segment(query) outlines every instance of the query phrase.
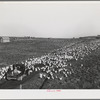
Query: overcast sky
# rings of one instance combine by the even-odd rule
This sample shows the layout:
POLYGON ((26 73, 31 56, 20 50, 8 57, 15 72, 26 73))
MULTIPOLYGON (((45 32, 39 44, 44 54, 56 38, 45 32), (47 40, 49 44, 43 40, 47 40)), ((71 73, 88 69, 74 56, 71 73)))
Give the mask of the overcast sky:
POLYGON ((0 35, 5 36, 24 36, 43 37, 50 37, 65 38, 76 37, 94 35, 100 35, 100 4, 99 0, 98 2, 89 1, 91 2, 82 1, 78 2, 76 1, 72 1, 70 2, 66 1, 60 2, 62 1, 56 2, 33 2, 27 2, 23 1, 25 2, 0 2, 0 35))

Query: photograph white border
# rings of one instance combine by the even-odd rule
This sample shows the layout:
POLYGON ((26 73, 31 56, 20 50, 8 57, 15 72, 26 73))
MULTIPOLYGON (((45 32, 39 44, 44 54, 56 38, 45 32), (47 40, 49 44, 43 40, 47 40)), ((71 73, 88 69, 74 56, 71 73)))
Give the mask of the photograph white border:
POLYGON ((32 90, 0 90, 0 99, 100 99, 100 90, 91 90, 93 89, 87 90, 76 90, 78 89, 70 90, 62 90, 59 92, 48 92, 48 90, 39 90, 36 89, 32 90))
MULTIPOLYGON (((67 89, 69 90, 63 89, 63 90, 61 89, 60 91, 54 90, 53 91, 51 90, 48 91, 48 89, 42 90, 32 89, 31 91, 30 89, 22 90, 18 89, 20 90, 10 89, 12 90, 1 89, 0 92, 0 99, 100 99, 100 90, 98 89, 88 89, 90 90, 86 89, 85 90, 79 89, 67 89)), ((28 2, 47 3, 47 2, 50 3, 59 3, 70 2, 74 3, 75 2, 80 2, 82 3, 87 2, 96 3, 100 3, 100 1, 25 1, 26 4, 28 2)), ((6 3, 10 1, 2 2, 4 1, 0 1, 0 3, 3 3, 1 2, 6 3)), ((20 2, 18 1, 12 1, 15 2, 20 2)), ((24 2, 24 1, 20 1, 23 2, 24 2)))

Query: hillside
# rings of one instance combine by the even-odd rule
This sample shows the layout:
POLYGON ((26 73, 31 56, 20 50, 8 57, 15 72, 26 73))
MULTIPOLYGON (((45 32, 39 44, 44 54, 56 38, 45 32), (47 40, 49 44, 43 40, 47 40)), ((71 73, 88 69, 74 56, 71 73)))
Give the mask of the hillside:
MULTIPOLYGON (((18 81, 20 82, 14 81, 5 81, 5 82, 1 84, 0 88, 6 88, 4 89, 10 88, 8 89, 14 88, 18 89, 20 84, 21 84, 23 89, 99 89, 100 87, 100 46, 100 40, 98 39, 74 39, 70 40, 59 40, 59 43, 58 40, 51 40, 53 41, 47 40, 48 41, 49 41, 47 46, 44 47, 50 46, 51 43, 54 43, 52 44, 57 46, 55 48, 55 46, 51 49, 48 47, 50 49, 46 49, 47 51, 47 53, 40 52, 41 54, 41 56, 36 56, 28 61, 29 62, 31 61, 31 66, 30 66, 33 70, 32 74, 24 78, 23 81, 18 81), (35 64, 32 65, 32 62, 33 63, 35 64), (13 84, 13 88, 12 86, 11 84, 13 84), (57 45, 58 43, 59 47, 57 45)), ((38 44, 43 44, 42 48, 44 46, 45 42, 41 41, 43 42, 36 43, 39 45, 37 46, 41 46, 38 44)), ((29 41, 28 42, 29 44, 29 41)), ((40 50, 41 52, 41 49, 40 50)))
MULTIPOLYGON (((64 56, 61 58, 64 58, 62 61, 66 63, 64 67, 64 64, 59 67, 58 66, 60 65, 53 66, 55 65, 51 65, 54 67, 50 69, 53 74, 54 75, 50 75, 54 77, 54 78, 55 79, 51 78, 47 80, 46 80, 42 88, 45 89, 77 89, 99 89, 100 87, 100 51, 100 40, 96 40, 90 41, 92 40, 89 40, 79 43, 73 45, 68 47, 65 46, 64 48, 57 50, 54 54, 54 55, 57 54, 60 58, 64 53, 68 52, 66 53, 72 52, 69 54, 74 56, 74 52, 76 54, 74 60, 69 60, 65 61, 64 59, 65 59, 64 56), (53 72, 53 68, 56 72, 57 70, 57 73, 53 72), (67 74, 67 78, 66 76, 67 74), (57 75, 57 79, 56 77, 57 75)), ((27 86, 29 86, 28 88, 36 88, 34 84, 34 80, 31 80, 23 84, 23 88, 27 88, 27 86)), ((38 84, 39 83, 42 81, 36 80, 35 80, 38 84)), ((52 57, 54 57, 53 55, 52 53, 52 57)), ((57 62, 58 62, 57 58, 56 61, 57 62)), ((37 79, 39 76, 38 74, 38 76, 37 79)), ((38 86, 37 88, 39 88, 38 86)))
POLYGON ((52 51, 52 50, 60 48, 64 46, 65 45, 69 44, 69 43, 77 41, 76 39, 54 39, 40 38, 36 38, 33 40, 24 41, 20 41, 5 43, 0 43, 0 66, 3 67, 7 65, 14 64, 14 63, 22 61, 34 56, 35 57, 39 57, 52 51))

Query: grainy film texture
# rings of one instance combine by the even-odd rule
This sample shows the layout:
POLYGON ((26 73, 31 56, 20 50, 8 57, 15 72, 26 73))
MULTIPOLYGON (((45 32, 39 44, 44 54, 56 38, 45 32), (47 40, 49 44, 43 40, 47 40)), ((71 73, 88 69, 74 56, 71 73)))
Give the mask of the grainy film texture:
POLYGON ((100 2, 96 3, 90 2, 76 2, 71 2, 45 2, 47 3, 39 2, 12 2, 0 3, 0 89, 99 89, 100 87, 100 25, 100 2))

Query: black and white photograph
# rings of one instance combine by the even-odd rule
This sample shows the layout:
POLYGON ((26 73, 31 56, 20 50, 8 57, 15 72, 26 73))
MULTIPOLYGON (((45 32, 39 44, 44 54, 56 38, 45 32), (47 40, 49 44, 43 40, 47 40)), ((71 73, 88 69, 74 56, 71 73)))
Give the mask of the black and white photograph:
POLYGON ((60 2, 62 1, 57 2, 57 1, 53 2, 47 1, 48 2, 40 1, 42 2, 30 1, 22 1, 18 2, 10 1, 11 2, 5 1, 6 2, 0 1, 0 89, 10 89, 8 90, 14 89, 23 90, 32 89, 30 90, 37 89, 46 89, 49 93, 54 91, 59 92, 63 89, 65 90, 70 89, 100 89, 100 2, 91 1, 85 2, 87 1, 68 1, 60 2), (54 88, 56 90, 50 90, 54 88))

